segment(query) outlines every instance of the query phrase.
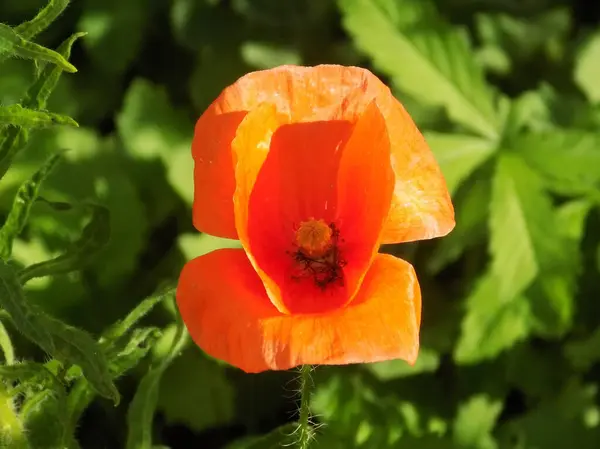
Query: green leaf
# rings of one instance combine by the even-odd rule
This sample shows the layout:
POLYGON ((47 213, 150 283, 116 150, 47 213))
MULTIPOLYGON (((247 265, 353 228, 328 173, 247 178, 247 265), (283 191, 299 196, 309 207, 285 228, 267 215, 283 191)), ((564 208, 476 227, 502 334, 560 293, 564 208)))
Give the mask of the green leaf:
POLYGON ((600 138, 598 133, 573 130, 554 130, 543 133, 523 135, 511 143, 511 148, 520 154, 529 165, 541 175, 546 186, 555 192, 568 195, 576 195, 589 192, 597 188, 600 182, 600 172, 597 168, 600 164, 600 138))
POLYGON ((272 431, 266 435, 255 437, 248 437, 241 441, 237 441, 225 447, 225 449, 278 449, 286 447, 293 447, 297 442, 298 436, 296 432, 298 428, 298 423, 288 423, 272 431))
POLYGON ((506 281, 500 278, 496 274, 488 272, 478 281, 474 289, 466 300, 467 311, 462 323, 460 336, 454 350, 454 359, 459 364, 471 364, 495 357, 502 352, 528 336, 530 332, 530 306, 527 300, 521 295, 508 298, 501 297, 500 293, 506 281))
POLYGON ((489 273, 483 278, 467 301, 467 313, 463 323, 462 334, 455 351, 455 358, 461 363, 472 363, 498 354, 526 336, 533 330, 546 334, 561 334, 570 326, 573 313, 573 281, 578 268, 572 264, 572 247, 560 230, 557 216, 553 210, 550 197, 545 194, 541 180, 522 160, 513 155, 502 155, 499 160, 493 182, 490 221, 490 249, 492 261, 489 273), (510 320, 514 320, 514 326, 510 327, 510 320))
POLYGON ((499 415, 502 410, 503 404, 501 400, 492 400, 490 397, 483 395, 472 396, 468 401, 460 405, 456 418, 453 424, 453 438, 456 446, 465 449, 494 449, 498 447, 491 434, 494 428, 499 415))
POLYGON ((440 357, 438 353, 432 350, 425 348, 421 348, 416 363, 412 366, 402 360, 395 360, 366 364, 364 365, 366 369, 374 374, 379 380, 386 381, 411 376, 423 373, 432 372, 436 371, 440 363, 440 357))
POLYGON ((301 55, 296 50, 275 45, 271 43, 257 42, 245 42, 241 48, 241 55, 243 60, 250 66, 260 69, 268 69, 282 65, 301 65, 302 61, 301 55))
POLYGON ((165 337, 171 339, 171 346, 169 351, 159 365, 149 370, 139 383, 138 388, 129 408, 127 417, 128 427, 128 433, 126 445, 126 449, 146 449, 152 447, 152 423, 159 395, 159 387, 161 378, 164 372, 188 342, 188 335, 183 322, 180 319, 173 331, 165 333, 165 337))
POLYGON ((13 364, 0 365, 0 376, 3 380, 18 381, 22 383, 36 383, 36 388, 53 387, 57 384, 60 385, 54 375, 42 364, 28 361, 24 361, 13 364))
POLYGON ((65 399, 64 391, 60 391, 46 389, 28 397, 24 402, 21 411, 21 415, 28 433, 29 439, 33 447, 37 449, 53 449, 59 447, 70 447, 60 443, 66 439, 65 430, 66 426, 65 399))
POLYGON ((157 294, 149 297, 140 302, 125 318, 116 322, 105 331, 102 336, 102 340, 110 343, 115 341, 124 335, 145 316, 158 304, 168 299, 173 299, 175 293, 172 289, 163 293, 157 294))
POLYGON ((228 424, 235 416, 235 403, 234 390, 226 378, 225 367, 208 358, 195 347, 191 347, 167 368, 161 379, 157 410, 162 412, 167 425, 182 424, 196 432, 200 432, 209 428, 228 424), (198 409, 198 404, 204 404, 203 409, 198 409))
POLYGON ((16 32, 26 39, 31 39, 43 31, 62 14, 69 4, 71 0, 49 0, 47 4, 43 7, 33 19, 27 22, 22 23, 15 28, 16 32))
POLYGON ((120 397, 109 372, 108 363, 98 343, 86 332, 68 325, 46 315, 43 321, 45 328, 52 334, 55 351, 48 351, 64 364, 72 364, 80 366, 84 375, 94 389, 102 396, 113 400, 115 407, 119 403, 120 397))
POLYGON ((4 261, 0 261, 0 307, 8 312, 12 319, 17 330, 18 330, 30 340, 47 350, 47 352, 54 352, 55 348, 51 334, 44 326, 44 316, 42 312, 27 301, 14 269, 4 261))
POLYGON ((486 85, 482 71, 476 61, 465 33, 444 27, 402 30, 394 25, 382 4, 389 4, 391 9, 392 0, 376 2, 369 0, 339 0, 344 25, 353 38, 357 47, 372 57, 376 68, 391 76, 394 84, 404 91, 425 103, 442 105, 446 108, 450 117, 463 126, 493 140, 498 139, 499 125, 494 106, 493 96, 490 87, 486 85))
POLYGON ((436 158, 441 168, 451 194, 454 194, 457 189, 460 185, 473 171, 493 154, 496 149, 496 143, 479 137, 461 134, 447 134, 431 132, 425 134, 426 139, 436 158))
POLYGON ((564 354, 576 370, 583 372, 587 372, 596 362, 600 361, 600 327, 598 327, 590 336, 584 339, 568 342, 564 347, 564 354))
POLYGON ((117 128, 126 148, 132 156, 141 159, 161 159, 167 168, 167 178, 175 190, 191 205, 193 198, 193 162, 190 149, 193 132, 193 123, 180 111, 174 109, 169 100, 165 91, 145 80, 139 79, 131 83, 125 98, 123 108, 117 116, 117 128))
POLYGON ((0 56, 18 57, 22 58, 48 62, 55 64, 61 69, 71 73, 77 72, 77 70, 64 56, 59 53, 29 41, 18 34, 16 30, 4 24, 0 23, 0 56))
MULTIPOLYGON (((62 68, 55 66, 48 67, 40 66, 40 72, 32 86, 28 89, 26 97, 22 104, 23 107, 31 109, 44 110, 49 97, 56 85, 63 71, 62 68)), ((0 133, 0 180, 4 177, 14 158, 23 147, 27 144, 28 138, 28 133, 23 128, 17 127, 12 127, 6 132, 4 138, 0 133)), ((87 33, 75 33, 61 44, 58 49, 58 53, 62 55, 65 59, 69 58, 73 43, 80 37, 84 36, 87 33)))
POLYGON ((80 238, 75 242, 69 250, 53 259, 31 265, 23 269, 19 274, 20 282, 24 284, 30 280, 36 278, 79 270, 86 264, 90 262, 96 255, 108 243, 110 236, 110 214, 108 209, 100 205, 90 204, 89 206, 92 211, 92 216, 89 222, 85 227, 80 238))
POLYGON ((222 238, 196 232, 197 233, 183 234, 178 237, 178 246, 187 261, 218 249, 229 248, 242 248, 241 243, 237 240, 222 238))
POLYGON ((41 185, 49 175, 62 158, 62 154, 58 154, 50 157, 30 179, 21 185, 17 192, 10 212, 5 222, 0 229, 0 257, 4 259, 8 259, 12 252, 13 241, 22 231, 27 222, 31 208, 38 196, 41 185))
POLYGON ((566 8, 553 8, 544 10, 539 14, 527 17, 517 17, 503 13, 476 13, 475 18, 475 27, 482 45, 480 52, 489 54, 493 52, 505 60, 506 68, 499 73, 506 73, 515 68, 513 63, 527 62, 541 52, 547 58, 555 61, 560 59, 564 53, 566 47, 565 42, 571 27, 570 11, 566 8))
POLYGON ((24 108, 20 105, 0 106, 0 126, 5 125, 9 125, 20 126, 26 128, 45 128, 58 125, 78 126, 76 121, 69 117, 45 111, 40 111, 24 108))
POLYGON ((498 431, 501 447, 560 449, 575 447, 579 449, 596 449, 600 436, 600 428, 597 424, 598 410, 596 399, 598 387, 596 384, 584 385, 573 379, 553 398, 541 402, 524 415, 511 420, 502 426, 498 431))
POLYGON ((600 78, 600 33, 597 32, 587 41, 577 56, 574 75, 575 81, 579 87, 586 95, 590 101, 596 103, 600 102, 600 86, 598 82, 600 78))
POLYGON ((456 227, 449 235, 439 241, 436 251, 427 261, 427 268, 434 275, 456 260, 469 248, 483 242, 487 235, 487 221, 489 213, 491 189, 490 181, 482 174, 465 183, 453 200, 456 213, 456 227))
POLYGON ((153 3, 143 0, 130 0, 126 1, 114 0, 85 0, 79 22, 78 28, 85 30, 89 33, 84 45, 95 64, 106 71, 114 73, 122 73, 131 64, 141 48, 147 21, 153 7, 153 3))
POLYGON ((13 319, 16 328, 45 351, 64 363, 79 365, 86 377, 99 394, 111 399, 118 405, 119 395, 110 377, 107 363, 99 345, 85 332, 61 322, 49 316, 27 301, 13 269, 10 265, 0 261, 0 289, 4 290, 0 293, 0 306, 8 312, 13 319))
POLYGON ((2 349, 4 360, 7 365, 10 365, 14 363, 15 359, 14 351, 11 339, 1 319, 0 320, 0 349, 2 349))
POLYGON ((130 337, 125 344, 111 349, 107 355, 111 373, 115 378, 121 376, 133 368, 147 355, 150 350, 162 335, 161 330, 155 327, 150 327, 146 328, 137 328, 132 331, 130 337))

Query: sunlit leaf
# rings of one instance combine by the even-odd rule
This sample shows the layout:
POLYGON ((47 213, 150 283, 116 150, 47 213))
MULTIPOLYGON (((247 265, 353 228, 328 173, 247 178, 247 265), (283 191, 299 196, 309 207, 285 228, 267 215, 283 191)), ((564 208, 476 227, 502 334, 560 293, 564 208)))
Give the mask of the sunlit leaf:
POLYGON ((43 31, 62 14, 69 4, 71 0, 49 0, 43 8, 38 13, 34 18, 15 27, 15 31, 21 35, 24 39, 30 39, 43 31))
POLYGON ((493 449, 498 447, 491 434, 502 409, 502 401, 498 400, 493 400, 485 395, 478 395, 471 398, 460 406, 458 412, 457 416, 453 424, 453 438, 458 447, 465 449, 493 449))
POLYGON ((554 130, 543 133, 529 134, 523 135, 512 143, 512 148, 520 154, 530 166, 543 176, 543 180, 547 187, 559 193, 570 195, 585 193, 600 186, 600 172, 597 168, 600 164, 600 137, 597 133, 572 130, 554 130))
POLYGON ((29 41, 18 34, 16 30, 4 24, 0 23, 0 56, 10 56, 49 62, 55 64, 63 70, 73 73, 78 71, 73 65, 69 63, 65 57, 59 53, 29 41))
POLYGON ((5 125, 10 125, 19 126, 27 128, 44 128, 59 125, 64 125, 77 126, 77 123, 70 117, 45 111, 40 111, 23 108, 20 105, 0 106, 0 126, 5 125))
POLYGON ((436 371, 440 363, 440 358, 438 353, 432 350, 425 348, 421 348, 416 363, 412 366, 402 360, 394 360, 368 364, 365 364, 365 368, 370 371, 380 379, 384 381, 411 376, 423 373, 436 371))
POLYGON ((600 102, 600 85, 597 80, 600 79, 600 33, 595 33, 585 44, 579 53, 575 67, 575 71, 574 75, 575 81, 580 88, 587 96, 590 101, 595 102, 600 102))
POLYGON ((165 91, 145 80, 139 79, 132 83, 126 95, 123 108, 117 116, 117 124, 119 133, 129 153, 137 158, 144 159, 160 158, 167 168, 167 176, 170 183, 185 200, 191 203, 193 196, 193 163, 190 149, 193 132, 193 123, 183 114, 172 107, 165 91))
POLYGON ((465 33, 452 29, 442 28, 402 30, 395 26, 386 14, 381 2, 375 2, 368 0, 338 0, 343 14, 343 23, 354 39, 357 46, 374 59, 375 66, 383 72, 391 76, 394 83, 404 91, 426 103, 444 105, 451 117, 463 126, 492 139, 496 139, 498 135, 498 121, 494 107, 493 97, 490 87, 486 85, 481 68, 474 57, 465 33))
POLYGON ((454 193, 461 183, 481 164, 492 155, 496 148, 496 144, 486 139, 468 135, 456 134, 446 134, 429 132, 425 134, 426 139, 436 158, 441 168, 451 194, 454 193))

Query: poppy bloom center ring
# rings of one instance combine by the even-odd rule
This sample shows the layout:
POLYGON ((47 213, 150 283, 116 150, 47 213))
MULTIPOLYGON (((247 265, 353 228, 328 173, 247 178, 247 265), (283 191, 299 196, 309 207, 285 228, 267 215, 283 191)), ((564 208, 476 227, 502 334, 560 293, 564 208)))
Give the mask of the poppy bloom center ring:
POLYGON ((418 355, 421 314, 421 293, 415 270, 407 261, 379 252, 380 246, 436 238, 448 234, 455 226, 454 211, 444 177, 425 139, 403 106, 374 74, 362 68, 327 65, 306 67, 288 65, 247 74, 223 91, 197 121, 192 146, 194 165, 193 223, 200 232, 240 241, 242 249, 219 249, 189 261, 182 270, 177 289, 177 305, 193 341, 208 354, 247 372, 287 369, 302 365, 366 363, 400 358, 414 364, 418 355))

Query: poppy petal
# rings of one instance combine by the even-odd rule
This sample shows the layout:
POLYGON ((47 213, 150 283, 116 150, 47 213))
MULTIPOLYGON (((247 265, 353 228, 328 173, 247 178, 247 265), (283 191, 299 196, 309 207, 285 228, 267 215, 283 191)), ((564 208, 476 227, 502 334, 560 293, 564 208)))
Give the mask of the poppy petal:
POLYGON ((232 199, 235 187, 234 167, 231 161, 231 143, 237 127, 248 113, 264 103, 272 103, 277 111, 287 116, 290 123, 337 120, 354 122, 364 111, 372 101, 376 101, 386 121, 391 145, 392 165, 397 178, 391 206, 382 237, 383 243, 395 243, 443 236, 454 228, 454 213, 443 176, 427 144, 408 113, 381 81, 369 71, 361 68, 332 65, 305 67, 287 65, 271 69, 249 73, 224 90, 197 122, 192 148, 195 164, 194 224, 201 231, 228 238, 237 238, 234 222, 232 199))
POLYGON ((233 239, 238 239, 234 221, 232 196, 235 186, 235 182, 231 149, 231 142, 240 123, 247 113, 243 111, 220 113, 214 104, 197 120, 192 146, 192 153, 194 160, 194 186, 193 219, 194 226, 200 231, 216 236, 233 239))
POLYGON ((302 315, 282 315, 268 300, 263 285, 243 251, 238 249, 222 249, 197 258, 185 265, 180 277, 177 292, 177 303, 183 319, 194 341, 208 354, 248 372, 288 369, 303 364, 341 364, 373 362, 400 358, 414 364, 418 353, 421 298, 418 282, 411 264, 389 255, 378 255, 371 266, 355 300, 350 306, 329 313, 302 315))
POLYGON ((390 144, 385 120, 374 100, 358 119, 351 136, 343 150, 338 175, 338 228, 343 241, 340 245, 345 262, 344 272, 349 288, 348 302, 352 299, 379 248, 381 232, 390 208, 395 180, 390 161, 390 144))
POLYGON ((386 120, 391 147, 392 167, 396 176, 394 195, 382 237, 382 243, 399 243, 441 237, 449 233, 455 227, 454 211, 446 183, 438 164, 422 135, 405 109, 392 95, 388 88, 381 84, 381 91, 377 98, 377 102, 386 120))

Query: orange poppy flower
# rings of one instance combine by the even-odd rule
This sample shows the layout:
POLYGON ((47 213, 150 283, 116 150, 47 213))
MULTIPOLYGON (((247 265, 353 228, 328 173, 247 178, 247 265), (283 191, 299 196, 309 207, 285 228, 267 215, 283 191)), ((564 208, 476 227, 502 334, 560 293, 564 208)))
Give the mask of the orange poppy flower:
POLYGON ((412 241, 443 236, 454 228, 454 212, 443 176, 425 141, 407 112, 381 81, 366 69, 329 65, 310 67, 286 66, 248 74, 224 90, 197 122, 192 148, 195 165, 194 225, 204 233, 240 240, 244 249, 221 249, 190 261, 181 273, 177 291, 177 304, 193 340, 207 353, 247 372, 286 369, 303 364, 340 364, 379 361, 398 358, 414 363, 418 354, 421 296, 415 272, 408 262, 378 252, 380 244, 412 241))

